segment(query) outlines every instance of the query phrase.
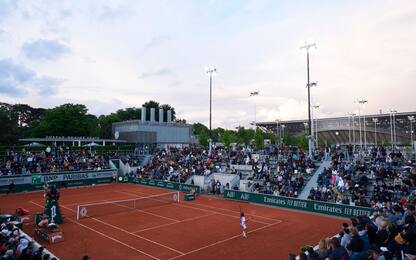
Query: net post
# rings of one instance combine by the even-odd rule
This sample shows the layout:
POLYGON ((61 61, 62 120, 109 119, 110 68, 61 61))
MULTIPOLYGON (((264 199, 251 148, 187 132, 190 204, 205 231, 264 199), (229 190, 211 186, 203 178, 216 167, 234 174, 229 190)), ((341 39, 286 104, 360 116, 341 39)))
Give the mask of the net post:
POLYGON ((180 193, 181 192, 177 191, 177 203, 181 202, 180 201, 180 193))
POLYGON ((81 206, 77 205, 77 221, 79 221, 79 213, 80 207, 81 206))

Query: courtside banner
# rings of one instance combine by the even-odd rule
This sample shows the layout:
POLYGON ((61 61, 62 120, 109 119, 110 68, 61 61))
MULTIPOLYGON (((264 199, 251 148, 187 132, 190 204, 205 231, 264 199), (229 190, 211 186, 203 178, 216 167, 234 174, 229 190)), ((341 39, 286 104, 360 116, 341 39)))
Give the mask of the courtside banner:
POLYGON ((29 175, 11 176, 0 176, 0 193, 8 191, 8 187, 10 183, 15 183, 15 192, 24 191, 30 191, 35 190, 42 189, 44 184, 50 182, 58 184, 58 186, 64 186, 64 187, 96 184, 105 183, 110 183, 112 180, 113 172, 118 172, 114 169, 109 170, 91 171, 68 172, 58 173, 45 173, 29 175))
POLYGON ((244 192, 232 190, 224 190, 224 198, 266 205, 286 208, 305 211, 316 213, 348 218, 355 217, 361 215, 371 216, 375 210, 370 208, 354 206, 324 202, 310 200, 306 200, 286 197, 268 195, 256 193, 244 192))
POLYGON ((197 193, 200 193, 200 187, 195 185, 185 184, 176 182, 172 182, 160 180, 145 179, 145 178, 130 177, 130 182, 134 183, 139 184, 156 187, 163 188, 180 191, 187 192, 191 192, 189 191, 193 190, 197 193))
POLYGON ((32 183, 40 183, 60 181, 71 181, 80 180, 91 179, 108 178, 112 178, 113 173, 114 169, 109 171, 100 171, 78 172, 74 172, 54 174, 49 174, 33 175, 32 178, 32 183))

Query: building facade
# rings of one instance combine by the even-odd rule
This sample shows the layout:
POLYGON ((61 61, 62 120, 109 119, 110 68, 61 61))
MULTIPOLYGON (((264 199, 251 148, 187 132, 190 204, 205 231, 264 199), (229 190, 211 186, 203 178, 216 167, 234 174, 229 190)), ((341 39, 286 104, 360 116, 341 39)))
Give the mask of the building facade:
MULTIPOLYGON (((173 146, 185 146, 190 144, 193 142, 192 133, 192 126, 188 124, 176 123, 172 121, 172 114, 169 109, 166 114, 161 108, 159 112, 159 118, 155 118, 155 109, 150 109, 150 120, 146 120, 145 116, 142 116, 141 120, 135 120, 113 123, 112 130, 113 137, 118 140, 125 140, 126 142, 136 144, 136 147, 146 149, 158 146, 160 147, 173 146), (162 115, 167 114, 167 118, 165 121, 162 115)), ((142 107, 142 115, 146 114, 146 108, 142 107)))

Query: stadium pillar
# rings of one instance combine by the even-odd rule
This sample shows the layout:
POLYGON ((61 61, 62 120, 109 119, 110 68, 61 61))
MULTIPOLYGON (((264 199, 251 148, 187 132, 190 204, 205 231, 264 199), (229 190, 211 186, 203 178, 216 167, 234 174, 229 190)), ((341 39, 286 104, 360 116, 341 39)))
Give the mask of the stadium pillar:
POLYGON ((206 68, 206 73, 209 74, 209 81, 210 89, 209 94, 210 98, 209 117, 209 140, 210 138, 209 145, 209 155, 211 155, 212 137, 212 75, 216 72, 216 68, 210 66, 206 68))
POLYGON ((316 44, 314 42, 313 44, 305 43, 306 44, 300 48, 302 49, 306 49, 307 53, 307 83, 308 103, 308 136, 309 134, 308 140, 309 138, 308 145, 308 155, 310 159, 312 156, 313 149, 314 145, 312 134, 312 132, 311 125, 312 127, 311 120, 311 108, 310 99, 311 101, 310 94, 310 90, 311 84, 310 80, 309 61, 309 48, 314 47, 316 48, 316 44))
POLYGON ((410 128, 411 140, 412 152, 415 153, 414 146, 413 132, 413 128, 412 124, 415 119, 415 117, 413 116, 408 116, 408 118, 410 122, 410 128))
POLYGON ((377 126, 378 118, 374 118, 372 119, 374 123, 374 142, 376 148, 377 146, 377 126))
POLYGON ((393 133, 392 118, 392 114, 391 109, 389 115, 390 121, 390 125, 391 141, 391 149, 392 151, 394 147, 393 138, 393 133))

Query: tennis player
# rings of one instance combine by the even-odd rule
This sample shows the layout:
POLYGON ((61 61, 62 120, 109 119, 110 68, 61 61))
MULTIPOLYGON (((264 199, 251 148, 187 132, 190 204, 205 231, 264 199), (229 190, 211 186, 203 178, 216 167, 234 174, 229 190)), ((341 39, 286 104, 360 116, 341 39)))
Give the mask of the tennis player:
POLYGON ((246 231, 247 227, 246 223, 246 219, 244 215, 244 212, 241 212, 240 215, 240 225, 243 231, 242 232, 244 238, 247 238, 247 233, 246 231))

